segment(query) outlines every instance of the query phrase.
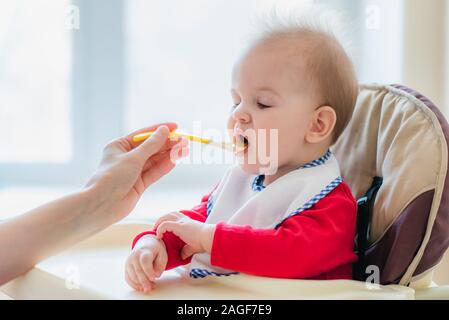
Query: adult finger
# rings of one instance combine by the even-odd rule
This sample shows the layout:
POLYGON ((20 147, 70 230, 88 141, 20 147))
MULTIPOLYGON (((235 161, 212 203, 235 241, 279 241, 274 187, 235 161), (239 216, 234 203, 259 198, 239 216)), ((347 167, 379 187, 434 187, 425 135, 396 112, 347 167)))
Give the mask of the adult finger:
POLYGON ((182 137, 179 141, 175 142, 168 141, 160 150, 159 152, 148 159, 143 168, 143 172, 151 168, 156 166, 160 163, 167 160, 171 160, 173 163, 184 155, 188 155, 188 144, 187 140, 182 137), (180 152, 186 150, 187 152, 182 153, 180 152), (175 159, 171 159, 172 156, 175 159))
MULTIPOLYGON (((133 139, 134 136, 140 133, 144 133, 150 131, 154 131, 161 126, 165 126, 169 128, 170 132, 176 130, 178 124, 174 123, 163 123, 155 125, 149 127, 140 129, 131 133, 126 136, 110 141, 104 148, 104 155, 114 154, 118 152, 129 152, 141 145, 145 141, 141 141, 135 142, 133 139)), ((170 149, 178 141, 172 138, 167 140, 165 148, 170 149)))
POLYGON ((171 148, 170 151, 170 160, 174 163, 178 160, 180 159, 188 156, 190 151, 189 149, 189 145, 188 144, 184 144, 180 143, 171 148))
POLYGON ((146 188, 154 183, 170 172, 170 171, 174 169, 176 165, 170 160, 170 156, 168 154, 164 156, 166 157, 161 159, 156 163, 153 162, 151 166, 145 171, 144 170, 141 176, 145 187, 146 188))
POLYGON ((136 142, 133 140, 134 136, 139 134, 157 130, 160 126, 167 126, 170 131, 171 132, 176 130, 177 128, 177 124, 172 122, 164 122, 166 123, 161 123, 142 128, 131 133, 124 137, 125 140, 129 143, 132 148, 134 148, 143 143, 143 141, 136 142))
POLYGON ((169 131, 168 127, 164 126, 160 126, 152 135, 139 146, 132 151, 131 150, 131 154, 136 154, 143 162, 143 164, 152 156, 159 152, 163 147, 169 137, 169 131))
MULTIPOLYGON (((175 168, 176 163, 176 159, 172 159, 172 152, 167 152, 162 154, 158 158, 159 154, 158 154, 150 158, 145 165, 147 168, 142 175, 142 180, 144 183, 145 187, 147 187, 155 182, 175 168), (153 160, 156 156, 158 161, 153 160), (152 161, 149 164, 148 161, 152 161)), ((179 158, 188 155, 188 152, 183 154, 176 157, 179 158)))

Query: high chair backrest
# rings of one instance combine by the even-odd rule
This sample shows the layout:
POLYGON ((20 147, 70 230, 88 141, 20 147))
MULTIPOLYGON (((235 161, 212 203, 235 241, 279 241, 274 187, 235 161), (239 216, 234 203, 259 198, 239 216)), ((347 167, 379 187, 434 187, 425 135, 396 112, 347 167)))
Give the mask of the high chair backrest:
POLYGON ((353 117, 340 138, 331 148, 339 162, 343 178, 350 187, 356 199, 362 198, 371 187, 375 177, 383 179, 372 206, 368 243, 364 257, 366 265, 371 267, 367 272, 367 276, 377 269, 380 273, 380 284, 397 283, 407 285, 423 276, 438 264, 449 245, 449 192, 448 157, 449 126, 444 116, 432 102, 417 92, 402 86, 363 85, 361 89, 353 117))

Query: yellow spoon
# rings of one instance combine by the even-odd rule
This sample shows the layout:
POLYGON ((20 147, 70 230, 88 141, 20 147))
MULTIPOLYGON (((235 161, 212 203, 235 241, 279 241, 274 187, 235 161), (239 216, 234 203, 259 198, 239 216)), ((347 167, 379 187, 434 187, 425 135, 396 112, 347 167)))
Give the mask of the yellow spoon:
MULTIPOLYGON (((217 147, 226 150, 234 152, 238 152, 243 150, 247 147, 242 144, 235 144, 223 142, 216 142, 208 138, 204 138, 188 134, 173 132, 170 133, 170 138, 179 137, 183 137, 190 141, 196 142, 217 147)), ((134 142, 138 142, 143 141, 149 138, 155 131, 151 131, 136 135, 132 138, 134 142)))

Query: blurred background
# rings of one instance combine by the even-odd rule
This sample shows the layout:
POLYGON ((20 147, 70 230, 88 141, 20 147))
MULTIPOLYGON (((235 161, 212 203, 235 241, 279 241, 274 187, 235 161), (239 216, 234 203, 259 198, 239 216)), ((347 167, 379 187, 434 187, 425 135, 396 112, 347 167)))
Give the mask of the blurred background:
MULTIPOLYGON (((232 64, 242 45, 242 37, 250 28, 249 17, 262 7, 273 2, 258 0, 38 0, 0 0, 0 217, 12 216, 59 195, 81 187, 95 170, 105 143, 132 130, 162 121, 175 121, 188 132, 198 120, 204 129, 224 129, 226 118, 232 103, 229 91, 232 64)), ((442 0, 324 0, 315 1, 343 11, 346 15, 351 37, 351 51, 362 83, 401 83, 420 91, 431 99, 447 114, 449 98, 447 94, 449 70, 447 66, 449 35, 446 17, 449 13, 449 2, 442 0)), ((193 205, 216 183, 224 170, 224 165, 180 165, 171 174, 158 183, 139 205, 131 217, 146 217, 193 205)))

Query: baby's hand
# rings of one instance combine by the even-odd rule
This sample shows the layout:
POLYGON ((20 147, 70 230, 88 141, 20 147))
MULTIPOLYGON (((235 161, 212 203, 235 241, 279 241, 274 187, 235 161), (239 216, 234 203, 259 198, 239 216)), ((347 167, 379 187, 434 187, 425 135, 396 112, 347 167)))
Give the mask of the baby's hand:
POLYGON ((174 212, 163 216, 156 222, 155 226, 158 239, 162 239, 164 233, 168 231, 173 233, 186 243, 181 252, 181 258, 185 259, 196 253, 207 252, 211 251, 212 244, 215 231, 215 225, 199 222, 190 218, 179 212, 174 212))
POLYGON ((139 291, 148 292, 155 288, 155 279, 161 276, 162 273, 165 269, 168 260, 166 248, 164 242, 156 238, 156 236, 150 235, 145 235, 137 242, 132 252, 126 261, 125 274, 125 278, 128 284, 134 289, 139 291))

